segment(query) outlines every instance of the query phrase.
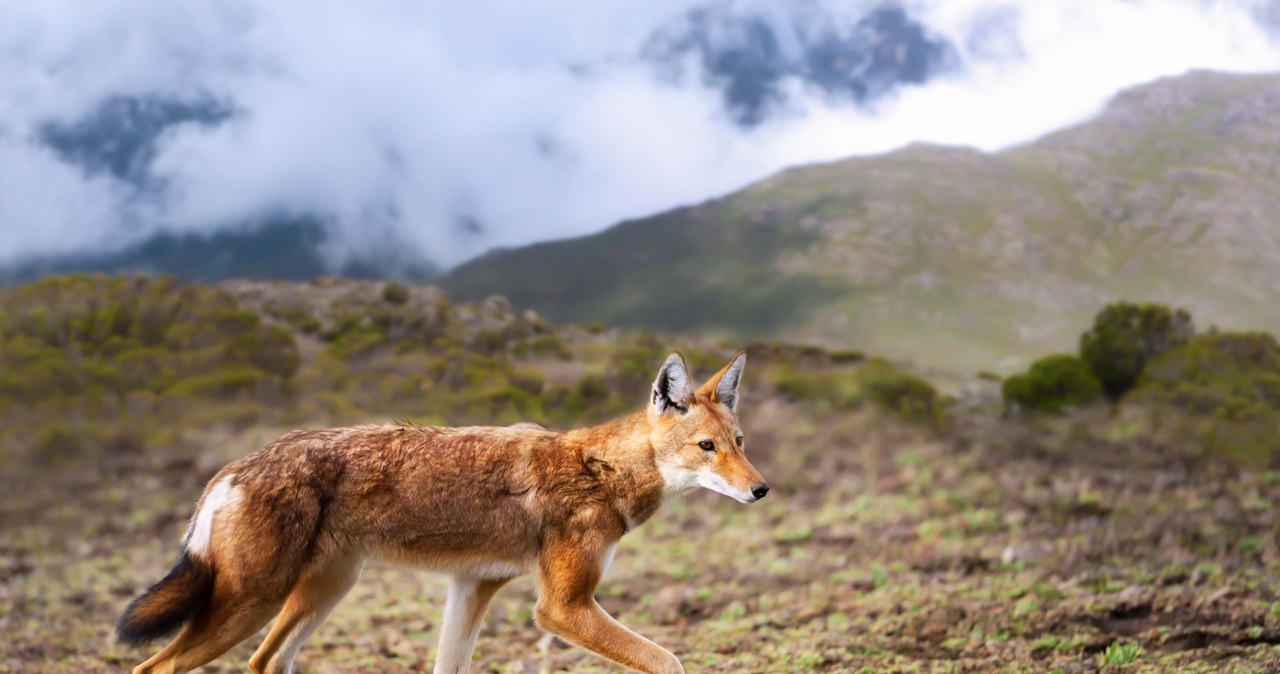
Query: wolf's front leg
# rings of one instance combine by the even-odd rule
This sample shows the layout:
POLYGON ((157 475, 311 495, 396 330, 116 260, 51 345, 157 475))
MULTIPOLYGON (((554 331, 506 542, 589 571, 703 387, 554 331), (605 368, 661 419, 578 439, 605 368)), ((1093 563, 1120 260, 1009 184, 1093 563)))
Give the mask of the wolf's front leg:
POLYGON ((539 626, 572 643, 620 664, 646 674, 684 674, 684 669, 675 656, 653 642, 633 632, 613 619, 594 599, 594 592, 602 574, 609 542, 602 540, 587 540, 576 537, 549 541, 542 550, 538 581, 539 595, 535 616, 539 626))

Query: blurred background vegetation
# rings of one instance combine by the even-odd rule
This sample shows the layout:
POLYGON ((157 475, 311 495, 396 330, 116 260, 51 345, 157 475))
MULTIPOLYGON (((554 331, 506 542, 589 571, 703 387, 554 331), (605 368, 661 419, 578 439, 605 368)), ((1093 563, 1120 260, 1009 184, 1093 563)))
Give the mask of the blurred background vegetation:
MULTIPOLYGON (((735 345, 592 325, 555 328, 532 312, 518 312, 499 296, 472 305, 454 305, 437 288, 331 278, 301 283, 233 281, 214 286, 180 282, 171 277, 72 275, 0 291, 0 450, 5 460, 48 466, 120 455, 196 451, 211 428, 233 431, 253 426, 327 425, 399 418, 456 425, 531 420, 555 427, 598 421, 643 404, 656 367, 669 350, 681 349, 696 372, 710 374, 735 353, 735 345)), ((937 428, 947 417, 943 399, 925 379, 859 353, 771 343, 750 344, 752 374, 747 385, 761 392, 809 402, 821 413, 870 407, 937 428)))
POLYGON ((52 278, 0 292, 0 461, 46 466, 156 451, 195 451, 212 429, 233 433, 252 426, 328 425, 394 418, 457 425, 530 421, 561 427, 598 421, 642 405, 656 364, 670 350, 682 350, 696 372, 709 374, 743 345, 751 356, 750 395, 796 402, 818 416, 869 408, 935 433, 947 433, 985 419, 1015 434, 1022 425, 1088 446, 1152 438, 1174 454, 1216 455, 1257 465, 1274 464, 1280 420, 1280 348, 1271 334, 1209 330, 1197 334, 1190 314, 1160 305, 1119 303, 1104 307, 1081 337, 1079 354, 1050 354, 999 384, 995 375, 965 377, 905 367, 856 351, 767 342, 741 344, 593 324, 557 326, 496 296, 475 304, 453 304, 437 287, 329 278, 309 282, 229 281, 215 286, 180 282, 172 277, 72 275, 52 278))

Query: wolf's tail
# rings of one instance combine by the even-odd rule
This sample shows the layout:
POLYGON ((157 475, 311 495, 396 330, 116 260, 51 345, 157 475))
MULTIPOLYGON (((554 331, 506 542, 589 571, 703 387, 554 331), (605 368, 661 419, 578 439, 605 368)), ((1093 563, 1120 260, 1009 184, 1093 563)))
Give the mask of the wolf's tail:
POLYGON ((193 617, 208 601, 214 585, 214 570, 209 559, 191 556, 184 550, 180 560, 166 576, 129 604, 118 622, 117 629, 118 639, 125 644, 138 645, 171 634, 193 617))

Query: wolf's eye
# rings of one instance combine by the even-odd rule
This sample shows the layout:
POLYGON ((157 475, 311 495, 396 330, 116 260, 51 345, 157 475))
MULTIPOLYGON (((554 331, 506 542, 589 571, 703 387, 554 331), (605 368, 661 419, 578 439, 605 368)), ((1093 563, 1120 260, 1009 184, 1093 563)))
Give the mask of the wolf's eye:
POLYGON ((699 443, 699 447, 704 450, 710 451, 714 451, 715 447, 714 443, 710 440, 704 440, 699 443))
POLYGON ((740 435, 738 435, 735 439, 737 445, 740 449, 743 446, 744 436, 740 435))

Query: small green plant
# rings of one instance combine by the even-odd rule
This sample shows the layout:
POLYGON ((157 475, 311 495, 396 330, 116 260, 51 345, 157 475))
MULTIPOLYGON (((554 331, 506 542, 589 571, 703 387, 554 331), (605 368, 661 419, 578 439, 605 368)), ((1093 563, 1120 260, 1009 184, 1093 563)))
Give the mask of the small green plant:
POLYGON ((1062 642, 1061 638, 1051 635, 1047 635, 1036 640, 1030 645, 1031 651, 1052 651, 1057 649, 1062 642))
POLYGON ((808 669, 812 669, 824 666, 827 662, 825 657, 820 653, 813 651, 805 651, 800 653, 796 657, 796 664, 801 667, 808 669))
POLYGON ((1123 665, 1132 664, 1142 657, 1144 653, 1143 649, 1135 642, 1127 641, 1129 642, 1114 642, 1107 647, 1100 656, 1102 666, 1115 665, 1123 665))

